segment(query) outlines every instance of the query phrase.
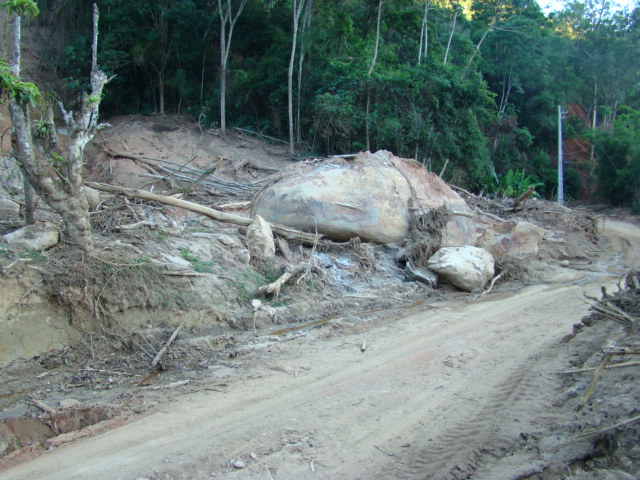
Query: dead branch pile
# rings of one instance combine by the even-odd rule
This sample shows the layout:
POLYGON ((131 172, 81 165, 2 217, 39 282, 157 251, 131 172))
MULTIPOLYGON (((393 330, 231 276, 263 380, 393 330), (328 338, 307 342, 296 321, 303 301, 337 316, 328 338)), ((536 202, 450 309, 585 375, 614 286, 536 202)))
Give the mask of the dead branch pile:
POLYGON ((594 313, 589 316, 589 321, 605 318, 612 319, 628 327, 637 328, 638 322, 640 318, 640 271, 631 271, 625 276, 624 283, 624 287, 618 286, 619 291, 614 294, 609 294, 603 286, 602 291, 602 299, 598 300, 596 298, 585 296, 594 302, 589 309, 594 313))
POLYGON ((442 246, 443 233, 452 215, 445 205, 425 212, 414 213, 410 228, 409 238, 406 248, 406 257, 415 265, 421 267, 426 266, 428 259, 442 246))
POLYGON ((503 281, 525 281, 530 279, 531 275, 530 269, 524 264, 522 260, 516 257, 508 255, 494 255, 495 261, 495 266, 496 274, 501 275, 500 279, 503 281))
POLYGON ((261 186, 226 180, 213 175, 217 167, 207 170, 202 170, 188 165, 192 159, 183 164, 159 158, 132 154, 113 150, 107 146, 103 146, 105 153, 111 157, 116 158, 126 158, 146 165, 155 171, 164 173, 163 175, 157 174, 148 174, 146 175, 159 180, 165 180, 173 186, 172 182, 175 180, 186 183, 186 189, 192 189, 188 186, 196 185, 200 185, 211 188, 220 192, 238 196, 250 196, 258 190, 261 186))
POLYGON ((170 177, 185 183, 187 188, 195 184, 214 189, 214 191, 218 191, 233 195, 242 196, 249 196, 256 192, 261 186, 237 182, 229 181, 216 176, 208 170, 202 170, 192 167, 182 167, 175 168, 163 165, 156 165, 156 168, 167 174, 165 175, 146 174, 150 177, 161 179, 170 177))

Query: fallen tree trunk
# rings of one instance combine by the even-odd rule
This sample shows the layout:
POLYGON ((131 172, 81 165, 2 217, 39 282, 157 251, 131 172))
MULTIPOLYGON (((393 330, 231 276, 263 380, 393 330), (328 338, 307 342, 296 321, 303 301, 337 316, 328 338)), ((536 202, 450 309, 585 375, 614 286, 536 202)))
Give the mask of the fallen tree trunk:
MULTIPOLYGON (((97 190, 124 195, 130 198, 136 198, 153 201, 181 208, 192 211, 224 223, 230 223, 242 226, 250 226, 253 222, 253 218, 223 212, 191 202, 146 191, 93 182, 85 182, 86 185, 97 190)), ((269 224, 273 232, 289 240, 298 241, 307 244, 315 244, 321 237, 321 235, 303 232, 286 226, 274 224, 269 224)))

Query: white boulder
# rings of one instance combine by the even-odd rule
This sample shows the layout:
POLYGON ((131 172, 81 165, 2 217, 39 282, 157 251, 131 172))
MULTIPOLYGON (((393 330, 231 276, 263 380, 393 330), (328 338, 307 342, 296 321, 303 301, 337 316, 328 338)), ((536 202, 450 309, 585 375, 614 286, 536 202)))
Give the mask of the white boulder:
POLYGON ((252 224, 247 228, 246 237, 250 250, 262 258, 271 258, 275 256, 275 245, 272 230, 268 222, 265 221, 260 215, 256 215, 252 224))
POLYGON ((459 289, 465 291, 471 291, 483 288, 488 281, 494 276, 495 268, 495 264, 493 256, 488 251, 481 248, 469 246, 461 247, 444 247, 439 250, 428 260, 427 264, 428 268, 437 273, 440 278, 452 284, 459 289))

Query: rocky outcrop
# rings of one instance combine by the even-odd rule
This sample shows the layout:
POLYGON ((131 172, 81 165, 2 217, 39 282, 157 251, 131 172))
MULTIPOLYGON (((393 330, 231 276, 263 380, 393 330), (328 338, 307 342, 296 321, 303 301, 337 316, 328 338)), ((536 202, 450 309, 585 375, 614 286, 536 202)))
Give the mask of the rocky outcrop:
MULTIPOLYGON (((358 236, 362 240, 385 244, 402 241, 408 234, 413 215, 443 206, 458 213, 470 214, 466 203, 439 178, 414 160, 398 158, 385 151, 374 153, 364 152, 351 159, 332 159, 319 165, 298 164, 285 173, 285 177, 257 194, 253 201, 252 216, 259 215, 270 222, 284 225, 308 232, 318 232, 333 240, 344 241, 358 236)), ((443 233, 443 244, 448 245, 475 244, 474 225, 470 218, 463 215, 454 215, 443 233)))
POLYGON ((483 288, 488 281, 493 277, 495 270, 495 264, 493 256, 488 251, 481 248, 469 246, 461 247, 445 247, 440 249, 428 260, 427 265, 431 270, 437 273, 440 279, 452 284, 459 289, 465 291, 471 291, 483 288))

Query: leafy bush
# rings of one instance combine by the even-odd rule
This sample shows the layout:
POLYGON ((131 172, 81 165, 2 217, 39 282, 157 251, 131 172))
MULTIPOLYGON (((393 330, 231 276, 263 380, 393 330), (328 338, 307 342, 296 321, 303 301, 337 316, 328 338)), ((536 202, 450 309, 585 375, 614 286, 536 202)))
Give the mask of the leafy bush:
MULTIPOLYGON (((496 174, 492 177, 491 177, 486 186, 489 193, 504 197, 510 197, 514 198, 519 196, 526 192, 531 187, 537 187, 543 185, 543 183, 535 182, 531 175, 526 175, 524 170, 520 171, 516 171, 509 169, 505 175, 501 176, 496 174)), ((539 196, 535 192, 534 195, 539 196)))
POLYGON ((627 107, 622 107, 611 131, 601 133, 595 137, 595 150, 598 160, 597 173, 598 171, 600 193, 609 201, 615 205, 630 206, 636 212, 640 211, 640 112, 627 107))

